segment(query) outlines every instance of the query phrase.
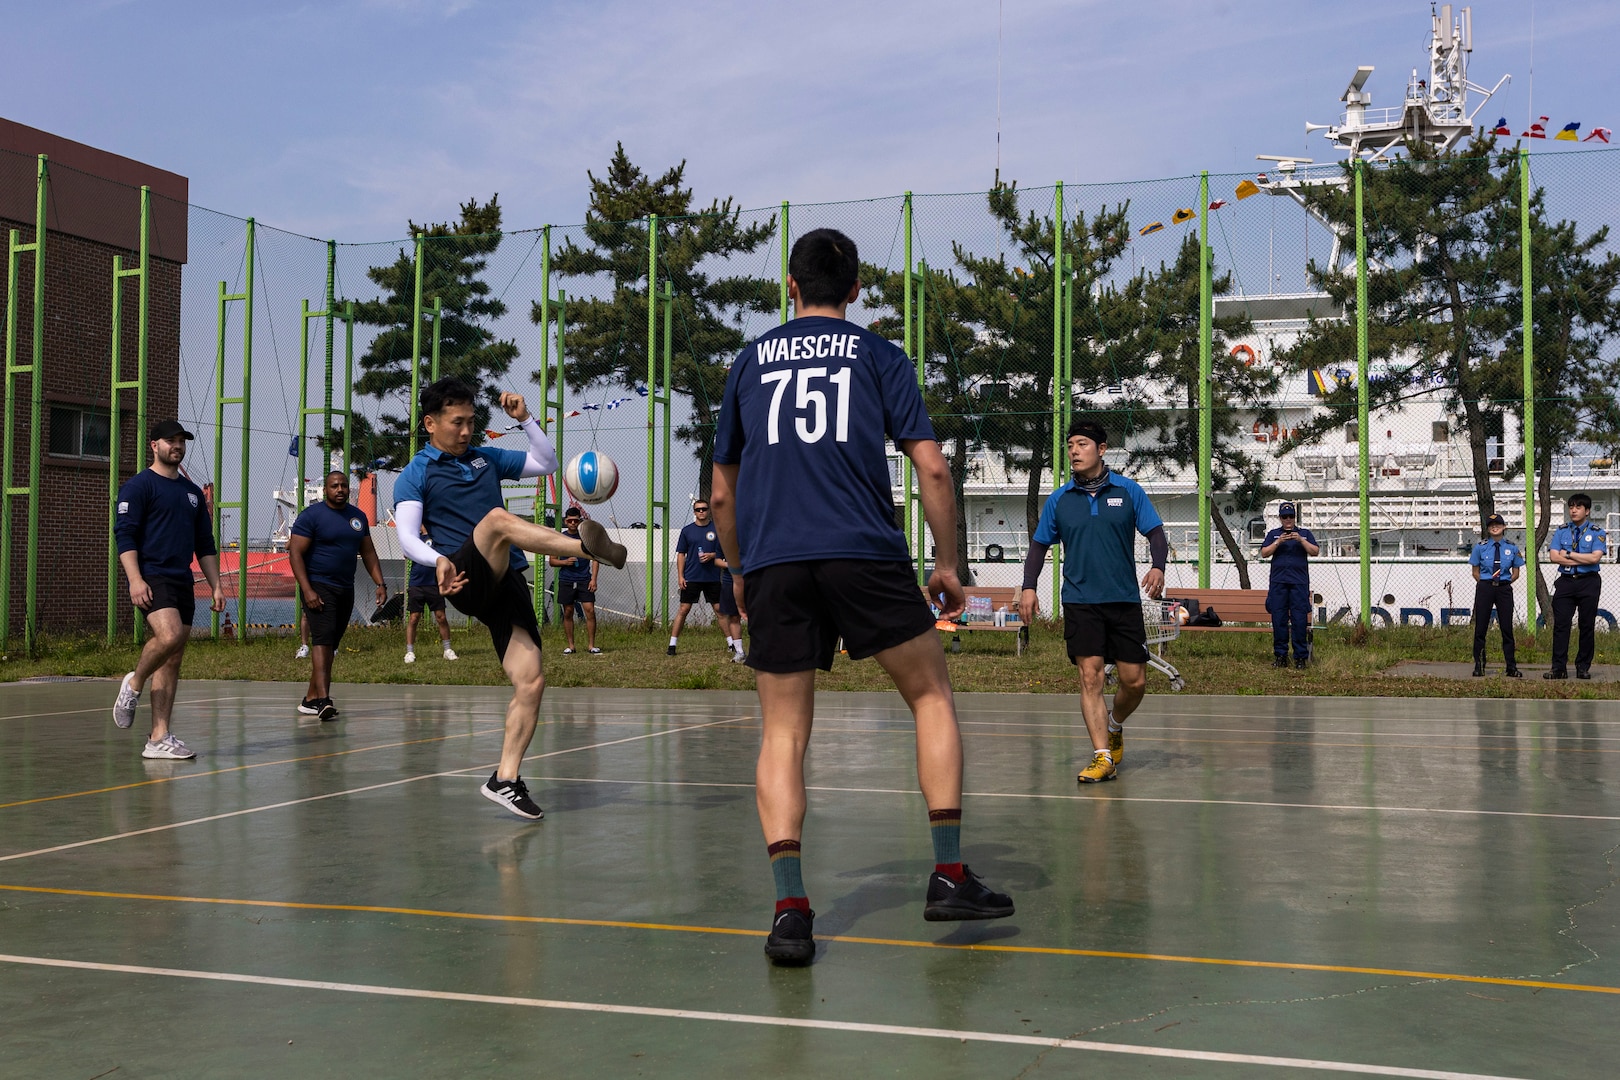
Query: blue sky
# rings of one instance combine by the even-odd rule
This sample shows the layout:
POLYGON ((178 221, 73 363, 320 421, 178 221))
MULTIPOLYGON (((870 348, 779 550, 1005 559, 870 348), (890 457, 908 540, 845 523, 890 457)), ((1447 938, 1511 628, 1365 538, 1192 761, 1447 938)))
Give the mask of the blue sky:
MULTIPOLYGON (((827 0, 811 5, 709 0, 671 4, 481 0, 335 0, 325 4, 96 0, 13 5, 0 77, 0 115, 189 175, 193 202, 314 236, 359 241, 403 236, 406 221, 450 218, 465 197, 500 192, 509 228, 582 220, 588 168, 600 171, 617 140, 649 171, 684 159, 699 199, 733 194, 743 206, 987 188, 996 165, 997 12, 996 0, 863 3, 827 0)), ((1374 63, 1373 106, 1397 104, 1410 68, 1425 63, 1429 7, 1423 0, 1340 2, 1005 0, 1002 9, 1001 175, 1031 185, 1249 170, 1255 153, 1300 152, 1328 158, 1326 142, 1303 137, 1304 120, 1335 120, 1338 95, 1357 64, 1374 63)), ((1620 128, 1620 79, 1614 59, 1620 8, 1565 0, 1535 3, 1535 112, 1620 128)), ((1508 71, 1514 80, 1484 111, 1524 127, 1530 87, 1530 0, 1476 2, 1472 81, 1488 85, 1508 71)))

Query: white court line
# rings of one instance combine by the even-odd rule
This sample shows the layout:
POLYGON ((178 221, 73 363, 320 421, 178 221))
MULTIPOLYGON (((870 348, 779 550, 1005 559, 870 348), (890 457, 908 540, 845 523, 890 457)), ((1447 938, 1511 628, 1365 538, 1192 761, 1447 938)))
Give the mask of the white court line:
MULTIPOLYGON (((109 702, 77 709, 27 714, 10 714, 0 713, 0 721, 75 715, 102 712, 110 713, 112 707, 109 702)), ((191 706, 212 704, 218 702, 254 700, 246 695, 221 698, 208 698, 192 700, 176 700, 175 706, 191 706)))
MULTIPOLYGON (((1531 818, 1607 822, 1620 822, 1620 815, 1590 815, 1470 809, 1342 804, 1315 804, 1241 800, 1175 798, 1015 792, 985 792, 963 791, 964 797, 1092 802, 1152 803, 1322 810, 1326 811, 1400 813, 1531 818)), ((531 778, 537 781, 680 787, 752 788, 752 783, 685 781, 634 780, 587 777, 540 776, 531 778)), ((835 793, 915 796, 921 793, 915 789, 862 788, 807 785, 806 791, 835 793)))
MULTIPOLYGON (((493 766, 483 765, 473 767, 414 776, 392 781, 192 819, 40 849, 0 856, 0 863, 53 853, 257 813, 399 786, 422 780, 480 773, 493 766)), ((527 756, 524 761, 537 760, 588 750, 596 749, 734 722, 741 718, 732 717, 703 724, 664 729, 654 732, 527 756)))
MULTIPOLYGON (((1133 720, 1129 722, 1130 730, 1137 732, 1173 732, 1221 734, 1249 734, 1279 737, 1294 735, 1310 737, 1453 739, 1466 740, 1484 739, 1499 740, 1531 738, 1521 733, 1489 734, 1474 731, 1428 732, 1389 730, 1280 729, 1263 727, 1241 728, 1167 725, 1133 720)), ((1018 721, 958 719, 959 727, 976 727, 996 729, 991 731, 964 731, 963 735, 984 735, 1005 732, 1016 734, 1022 729, 1035 729, 1033 736, 1049 731, 1059 735, 1068 734, 1085 735, 1083 720, 1077 713, 1072 724, 1022 722, 1018 721)), ((914 723, 908 715, 890 717, 817 717, 819 722, 848 724, 865 723, 894 725, 894 731, 910 732, 914 723)), ((1458 725, 1464 721, 1407 718, 1406 722, 1458 725)), ((1580 736, 1580 741, 1620 741, 1620 736, 1580 736)), ((1554 733, 1543 733, 1541 739, 1543 745, 1558 741, 1554 733)), ((1456 747, 1462 749, 1472 748, 1472 742, 1456 747)), ((1303 739, 1296 745, 1309 746, 1310 742, 1303 739)))
POLYGON ((176 978, 401 998, 521 1007, 678 1020, 690 1020, 876 1035, 889 1035, 1130 1055, 1176 1060, 1228 1063, 1431 1080, 1519 1080, 1513 1077, 1316 1059, 1206 1051, 991 1032, 719 1012, 444 991, 219 972, 78 961, 0 954, 0 963, 176 978))

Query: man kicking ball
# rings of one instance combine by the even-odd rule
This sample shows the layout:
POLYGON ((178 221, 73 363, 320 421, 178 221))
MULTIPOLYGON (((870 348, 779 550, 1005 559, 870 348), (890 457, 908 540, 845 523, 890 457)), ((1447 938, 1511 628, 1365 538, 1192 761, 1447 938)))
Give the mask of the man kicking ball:
POLYGON ((801 876, 801 838, 806 809, 804 759, 812 727, 816 669, 830 670, 840 636, 851 659, 876 658, 914 715, 919 781, 928 809, 935 863, 922 914, 929 921, 1005 918, 1015 913, 1012 899, 990 889, 964 865, 960 848, 963 754, 950 680, 934 618, 919 588, 905 538, 894 519, 886 446, 890 438, 916 467, 925 517, 938 547, 928 588, 948 615, 961 611, 966 601, 957 575, 955 496, 947 463, 936 441, 910 358, 886 339, 844 319, 859 292, 857 247, 837 230, 817 229, 798 239, 789 258, 789 290, 798 316, 745 348, 729 372, 716 434, 711 499, 725 563, 730 567, 750 621, 752 645, 746 664, 755 669, 764 725, 756 778, 756 797, 778 899, 765 953, 776 964, 806 965, 814 958, 813 916, 801 876))
POLYGON ((537 821, 544 816, 520 777, 520 765, 535 731, 544 685, 539 633, 530 587, 523 572, 529 563, 523 552, 595 559, 621 569, 626 561, 626 547, 611 540, 600 523, 585 521, 577 541, 505 511, 501 481, 554 473, 559 466, 554 447, 518 393, 501 393, 500 405, 523 429, 529 444, 527 453, 470 445, 475 426, 474 391, 459 379, 445 378, 424 389, 419 403, 429 442, 408 464, 395 484, 395 522, 401 550, 416 564, 434 567, 440 593, 465 614, 485 624, 515 692, 506 712, 505 736, 499 765, 480 793, 518 816, 537 821), (429 546, 421 540, 424 524, 441 551, 429 546))

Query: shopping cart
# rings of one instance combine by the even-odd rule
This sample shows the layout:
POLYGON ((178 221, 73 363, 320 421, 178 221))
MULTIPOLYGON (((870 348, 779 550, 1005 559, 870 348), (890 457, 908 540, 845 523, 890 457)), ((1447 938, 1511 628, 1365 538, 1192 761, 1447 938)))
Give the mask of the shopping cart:
MULTIPOLYGON (((1172 692, 1185 689, 1185 680, 1165 656, 1165 646, 1178 637, 1186 611, 1179 602, 1154 599, 1143 597, 1142 604, 1145 633, 1145 642, 1148 647, 1148 666, 1164 674, 1169 679, 1172 692)), ((1105 669, 1107 684, 1114 684, 1114 667, 1111 663, 1105 669)))

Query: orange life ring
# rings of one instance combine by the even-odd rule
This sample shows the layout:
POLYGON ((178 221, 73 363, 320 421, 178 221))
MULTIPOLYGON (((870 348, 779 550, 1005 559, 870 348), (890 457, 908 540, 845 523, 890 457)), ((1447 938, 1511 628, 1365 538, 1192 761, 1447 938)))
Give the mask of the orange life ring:
POLYGON ((1247 344, 1239 344, 1230 349, 1230 355, 1234 357, 1243 357, 1245 366, 1253 366, 1257 360, 1257 354, 1255 349, 1251 346, 1247 344))
POLYGON ((1278 424, 1266 425, 1257 420, 1253 425, 1252 432, 1256 442, 1263 443, 1276 443, 1283 437, 1284 431, 1278 424))

